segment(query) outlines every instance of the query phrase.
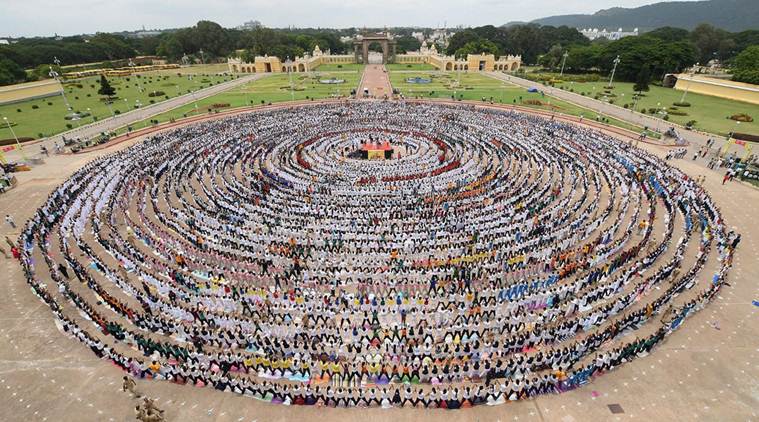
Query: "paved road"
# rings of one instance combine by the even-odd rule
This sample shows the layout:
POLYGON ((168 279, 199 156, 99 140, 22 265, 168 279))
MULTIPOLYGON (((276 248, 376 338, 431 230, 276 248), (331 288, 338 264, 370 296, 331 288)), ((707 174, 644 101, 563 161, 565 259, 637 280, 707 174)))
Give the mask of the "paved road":
MULTIPOLYGON (((674 123, 646 115, 605 102, 549 86, 511 75, 498 72, 485 72, 486 75, 500 80, 507 81, 526 88, 535 87, 549 95, 604 114, 642 127, 646 126, 655 131, 664 132, 670 127, 675 127, 682 137, 692 144, 699 147, 705 145, 709 138, 715 139, 715 147, 721 147, 728 140, 721 136, 707 133, 687 130, 683 127, 674 123)), ((741 151, 736 148, 737 152, 741 151)))
MULTIPOLYGON (((96 136, 102 132, 111 131, 143 120, 150 117, 198 100, 208 97, 241 85, 262 78, 264 74, 245 75, 239 78, 167 100, 159 103, 153 104, 86 125, 48 138, 39 142, 24 145, 27 150, 27 156, 36 156, 40 146, 45 145, 51 152, 53 143, 61 143, 62 137, 87 139, 96 136)), ((15 150, 12 154, 6 154, 11 160, 17 155, 15 150)))
POLYGON ((370 64, 365 67, 359 87, 357 95, 362 98, 365 88, 369 90, 369 95, 376 98, 380 98, 386 95, 389 97, 392 96, 392 89, 389 78, 389 75, 386 70, 384 65, 370 64))
MULTIPOLYGON (((564 421, 671 420, 757 420, 759 365, 759 324, 759 308, 751 304, 759 295, 755 274, 759 273, 759 226, 755 222, 755 210, 759 205, 759 191, 736 181, 721 185, 721 173, 707 169, 703 159, 669 161, 691 176, 706 175, 705 187, 712 195, 730 226, 736 225, 744 238, 736 253, 729 286, 724 287, 720 297, 702 312, 698 312, 648 357, 636 360, 598 378, 589 386, 562 394, 542 396, 501 406, 484 406, 458 411, 395 409, 334 409, 326 407, 274 405, 212 389, 138 380, 138 390, 158 400, 159 407, 166 410, 169 420, 191 420, 225 422, 324 420, 339 422, 359 420, 389 422, 412 420, 421 422, 507 421, 527 421, 560 420, 564 421), (625 414, 613 415, 608 407, 619 403, 625 414)), ((3 299, 0 304, 0 404, 4 407, 2 420, 15 421, 122 421, 131 420, 136 402, 120 390, 122 371, 106 361, 97 359, 91 351, 59 330, 52 320, 52 315, 30 291, 17 262, 0 258, 0 268, 4 268, 3 299)), ((53 156, 45 168, 19 174, 20 186, 0 196, 0 215, 12 214, 18 224, 29 218, 59 183, 89 161, 139 142, 139 138, 85 154, 53 156)), ((641 146, 661 157, 667 148, 652 145, 641 146)), ((2 223, 0 235, 17 236, 19 232, 2 223)))

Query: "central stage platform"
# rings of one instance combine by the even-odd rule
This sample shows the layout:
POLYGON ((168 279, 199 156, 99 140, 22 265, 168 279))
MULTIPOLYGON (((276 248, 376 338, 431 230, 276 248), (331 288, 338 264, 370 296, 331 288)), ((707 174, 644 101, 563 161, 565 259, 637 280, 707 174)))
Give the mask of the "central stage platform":
POLYGON ((360 150, 361 158, 368 159, 388 159, 392 158, 393 149, 388 141, 380 143, 374 143, 368 142, 363 144, 360 150))

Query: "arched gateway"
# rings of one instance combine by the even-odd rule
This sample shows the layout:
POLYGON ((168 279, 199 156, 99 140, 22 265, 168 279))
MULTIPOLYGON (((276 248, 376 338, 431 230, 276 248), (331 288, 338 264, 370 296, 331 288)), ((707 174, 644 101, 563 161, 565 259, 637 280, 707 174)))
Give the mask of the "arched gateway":
POLYGON ((368 64, 369 60, 369 45, 377 41, 381 45, 382 51, 382 60, 383 64, 388 63, 394 63, 396 56, 396 42, 388 33, 380 33, 376 34, 369 34, 359 35, 353 43, 355 60, 356 63, 368 64))

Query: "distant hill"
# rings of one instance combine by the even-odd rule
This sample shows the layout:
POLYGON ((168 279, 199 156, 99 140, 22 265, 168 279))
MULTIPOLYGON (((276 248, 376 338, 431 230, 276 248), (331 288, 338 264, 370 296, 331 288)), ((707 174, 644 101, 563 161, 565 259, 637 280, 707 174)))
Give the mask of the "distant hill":
POLYGON ((534 20, 533 23, 544 25, 559 26, 563 25, 580 28, 606 28, 612 30, 623 28, 627 30, 637 27, 641 31, 646 31, 665 26, 677 27, 691 30, 699 24, 705 22, 732 32, 736 32, 751 29, 759 29, 759 0, 708 0, 702 1, 663 2, 634 8, 622 8, 618 7, 601 10, 591 15, 578 14, 553 16, 534 20))

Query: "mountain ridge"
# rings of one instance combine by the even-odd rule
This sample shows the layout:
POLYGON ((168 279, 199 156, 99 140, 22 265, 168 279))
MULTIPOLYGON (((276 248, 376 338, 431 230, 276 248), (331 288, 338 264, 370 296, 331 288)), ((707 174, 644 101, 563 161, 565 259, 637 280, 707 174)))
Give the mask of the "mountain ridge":
POLYGON ((614 7, 600 10, 592 14, 575 14, 551 16, 534 20, 530 22, 542 25, 559 26, 563 25, 580 28, 600 28, 613 29, 622 28, 629 30, 637 27, 641 31, 646 31, 661 27, 668 26, 691 29, 701 23, 708 23, 720 28, 733 32, 751 29, 759 29, 759 0, 703 0, 701 1, 680 1, 655 3, 634 8, 614 7))

